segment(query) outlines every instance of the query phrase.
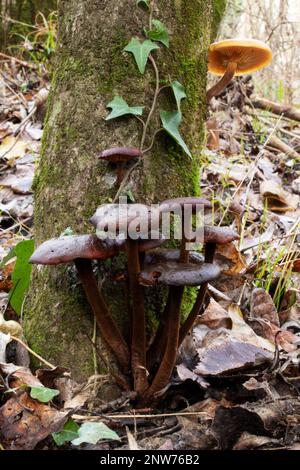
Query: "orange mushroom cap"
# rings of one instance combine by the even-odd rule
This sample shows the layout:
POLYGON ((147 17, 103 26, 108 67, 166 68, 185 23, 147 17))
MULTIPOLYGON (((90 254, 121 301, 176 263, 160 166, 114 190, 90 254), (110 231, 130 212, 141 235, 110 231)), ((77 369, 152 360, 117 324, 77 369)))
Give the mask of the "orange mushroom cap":
POLYGON ((251 39, 229 39, 211 44, 209 48, 208 59, 208 70, 212 73, 219 76, 223 75, 226 71, 229 62, 235 62, 237 65, 237 69, 235 75, 241 75, 251 73, 260 69, 268 65, 272 59, 272 52, 269 46, 262 41, 251 39))

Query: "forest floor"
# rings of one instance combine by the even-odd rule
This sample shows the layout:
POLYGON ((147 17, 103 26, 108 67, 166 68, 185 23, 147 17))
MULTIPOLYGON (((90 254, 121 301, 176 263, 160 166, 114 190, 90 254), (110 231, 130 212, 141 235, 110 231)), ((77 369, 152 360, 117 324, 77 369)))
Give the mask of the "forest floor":
POLYGON ((281 107, 278 115, 256 107, 250 78, 234 81, 220 97, 212 101, 207 122, 207 143, 204 151, 200 185, 202 195, 214 201, 213 224, 232 227, 239 232, 240 240, 217 250, 216 261, 222 269, 222 276, 209 287, 204 312, 195 325, 192 333, 182 345, 170 387, 161 403, 161 410, 132 410, 129 393, 110 403, 102 403, 97 397, 97 385, 92 377, 86 385, 76 384, 61 364, 55 369, 40 369, 32 373, 29 368, 29 352, 22 330, 22 302, 28 284, 19 281, 29 278, 27 261, 18 256, 17 244, 31 239, 33 235, 33 198, 32 185, 40 151, 48 85, 47 77, 41 78, 34 65, 3 59, 0 77, 0 257, 4 260, 1 265, 0 290, 0 447, 6 449, 49 449, 56 448, 117 449, 300 449, 300 372, 300 298, 299 281, 300 261, 300 122, 287 117, 289 111, 281 107), (5 342, 9 334, 14 338, 7 347, 5 342))

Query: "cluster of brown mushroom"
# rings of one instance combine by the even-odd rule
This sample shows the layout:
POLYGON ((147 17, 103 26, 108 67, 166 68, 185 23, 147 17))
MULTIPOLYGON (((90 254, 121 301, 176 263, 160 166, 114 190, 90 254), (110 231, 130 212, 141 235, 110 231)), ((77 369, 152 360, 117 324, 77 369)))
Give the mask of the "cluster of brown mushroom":
MULTIPOLYGON (((207 284, 219 276, 219 268, 213 262, 216 245, 228 243, 239 238, 237 234, 228 228, 204 226, 204 258, 199 252, 186 250, 186 241, 194 241, 185 236, 182 240, 180 249, 160 248, 166 240, 160 233, 154 238, 143 232, 138 225, 134 239, 128 236, 128 226, 137 220, 138 204, 129 204, 126 210, 120 210, 119 204, 110 204, 99 207, 91 220, 92 224, 97 227, 106 227, 113 222, 119 235, 114 239, 98 238, 95 234, 66 236, 46 241, 38 247, 29 261, 34 264, 55 265, 71 262, 75 264, 87 298, 96 319, 101 335, 115 356, 128 383, 128 389, 136 390, 140 403, 150 403, 167 388, 175 364, 177 351, 201 311, 206 290, 207 284), (124 337, 109 310, 94 274, 92 260, 103 260, 117 256, 121 252, 127 252, 127 276, 129 288, 130 308, 130 338, 124 337), (163 314, 154 337, 147 341, 146 326, 145 289, 159 285, 168 285, 169 292, 163 314), (184 289, 188 286, 200 286, 194 306, 185 321, 181 325, 181 306, 184 289)), ((155 216, 160 217, 165 212, 172 212, 175 206, 190 206, 192 216, 200 205, 207 209, 212 205, 202 198, 180 198, 166 201, 157 208, 149 207, 146 217, 155 216)))
POLYGON ((234 76, 239 76, 252 73, 265 67, 272 61, 272 52, 268 45, 261 41, 250 39, 230 39, 211 44, 209 48, 208 59, 208 70, 215 75, 223 77, 214 86, 207 91, 207 100, 208 102, 215 96, 219 95, 231 81, 234 76))

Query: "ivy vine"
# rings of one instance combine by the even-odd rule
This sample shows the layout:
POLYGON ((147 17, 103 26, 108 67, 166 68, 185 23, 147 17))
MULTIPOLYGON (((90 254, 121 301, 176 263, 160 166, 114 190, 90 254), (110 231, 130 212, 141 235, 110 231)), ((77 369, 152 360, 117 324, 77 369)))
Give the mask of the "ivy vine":
POLYGON ((130 106, 122 96, 114 96, 113 100, 107 104, 107 108, 111 108, 106 120, 110 120, 127 115, 132 115, 138 119, 143 127, 140 144, 140 150, 142 155, 150 151, 154 144, 157 134, 162 131, 166 131, 176 142, 189 157, 192 158, 191 153, 180 133, 179 128, 182 121, 181 102, 186 96, 183 85, 177 81, 170 82, 161 86, 160 73, 155 58, 155 54, 163 47, 169 48, 169 34, 167 28, 159 19, 153 18, 155 2, 154 0, 136 0, 138 6, 148 10, 149 16, 148 27, 144 27, 142 31, 144 39, 136 37, 131 38, 130 42, 125 46, 124 51, 132 55, 140 74, 144 75, 147 63, 151 63, 155 76, 155 88, 151 106, 147 116, 144 117, 145 106, 130 106), (150 143, 147 148, 146 142, 148 136, 149 124, 156 110, 159 96, 162 90, 169 86, 173 91, 176 104, 176 109, 172 111, 159 110, 159 114, 161 123, 161 127, 155 130, 150 143))

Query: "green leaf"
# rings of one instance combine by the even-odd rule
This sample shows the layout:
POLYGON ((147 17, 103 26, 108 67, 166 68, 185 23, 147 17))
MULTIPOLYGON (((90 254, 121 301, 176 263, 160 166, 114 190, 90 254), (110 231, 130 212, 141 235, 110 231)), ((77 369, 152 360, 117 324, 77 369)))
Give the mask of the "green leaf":
POLYGON ((121 116, 130 114, 135 115, 142 115, 144 108, 139 106, 135 107, 130 107, 124 99, 118 96, 115 96, 113 100, 109 103, 107 104, 107 108, 111 108, 111 112, 106 118, 106 120, 110 120, 121 116))
POLYGON ((0 268, 2 269, 7 263, 9 261, 16 256, 15 250, 15 246, 14 248, 12 248, 9 252, 3 259, 0 264, 0 268))
POLYGON ((173 82, 172 81, 171 85, 175 98, 177 106, 178 111, 181 113, 181 103, 182 99, 186 98, 186 95, 184 87, 177 81, 173 82))
POLYGON ((188 148, 181 136, 178 129, 181 122, 182 117, 180 112, 178 111, 166 112, 168 111, 161 111, 160 116, 162 123, 163 127, 167 133, 171 136, 191 159, 192 157, 191 153, 188 148))
POLYGON ((149 55, 151 51, 159 48, 159 46, 150 40, 146 40, 141 42, 136 38, 132 38, 130 42, 124 49, 124 51, 129 52, 133 54, 139 70, 141 74, 144 74, 146 65, 149 55))
POLYGON ((100 440, 106 439, 115 440, 120 440, 119 436, 102 422, 92 422, 88 423, 88 422, 82 425, 78 431, 79 437, 72 440, 72 445, 79 445, 82 443, 87 443, 96 444, 100 440))
POLYGON ((74 420, 70 419, 65 423, 65 424, 62 430, 63 431, 52 433, 52 436, 55 442, 58 446, 60 446, 67 442, 71 441, 79 436, 78 432, 79 428, 79 426, 74 420))
POLYGON ((140 5, 145 7, 149 9, 150 3, 149 5, 149 0, 137 0, 136 3, 139 7, 140 5))
POLYGON ((169 47, 169 37, 167 29, 165 25, 160 21, 156 19, 152 20, 153 29, 146 31, 146 34, 148 38, 154 41, 158 41, 165 45, 167 47, 169 47))
POLYGON ((22 306, 24 298, 29 286, 32 267, 28 262, 34 250, 34 240, 25 240, 20 242, 15 246, 14 251, 17 258, 15 266, 12 274, 12 278, 13 286, 9 293, 9 301, 11 306, 17 314, 21 314, 22 306))
POLYGON ((36 386, 38 387, 31 387, 31 391, 30 394, 31 398, 37 399, 39 401, 43 403, 47 403, 52 400, 55 396, 59 395, 60 391, 41 386, 36 386))

